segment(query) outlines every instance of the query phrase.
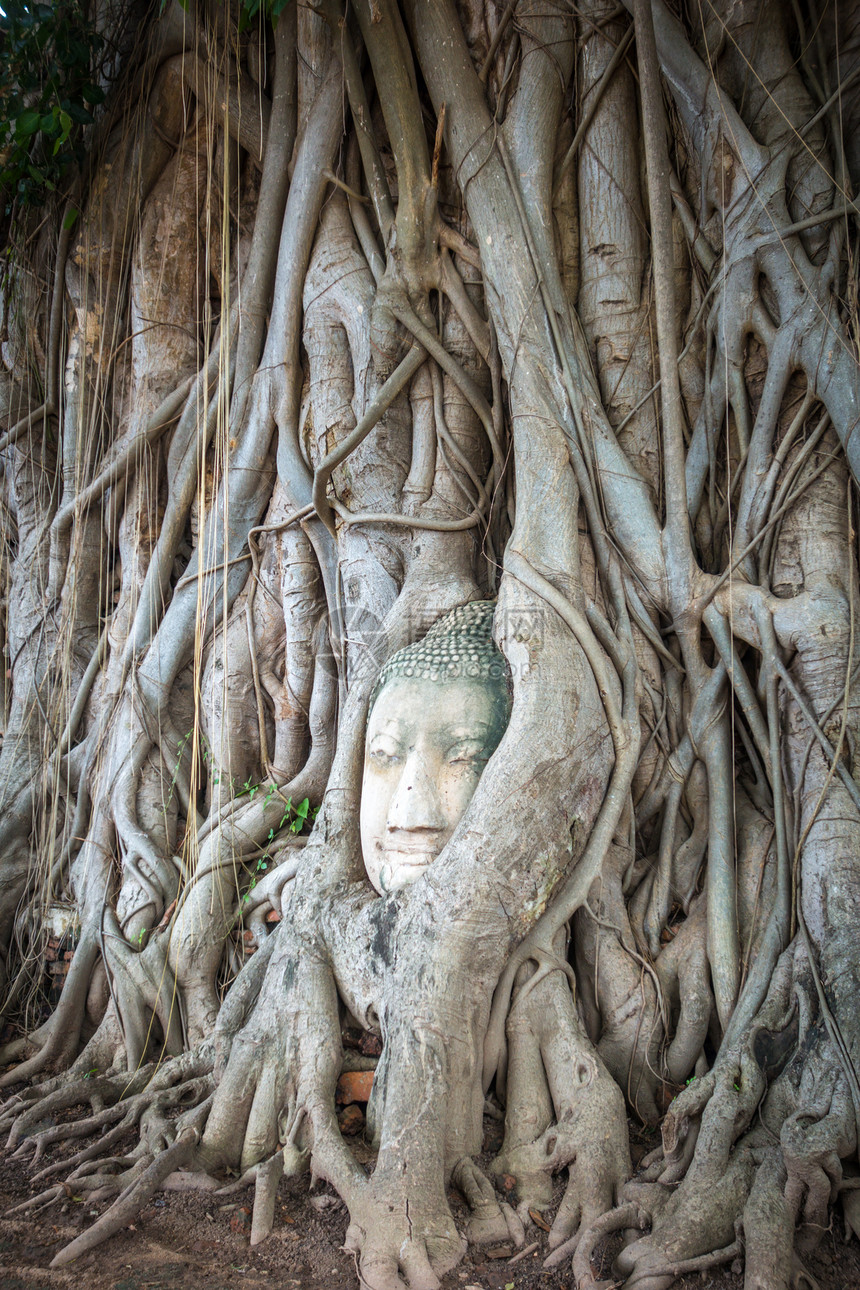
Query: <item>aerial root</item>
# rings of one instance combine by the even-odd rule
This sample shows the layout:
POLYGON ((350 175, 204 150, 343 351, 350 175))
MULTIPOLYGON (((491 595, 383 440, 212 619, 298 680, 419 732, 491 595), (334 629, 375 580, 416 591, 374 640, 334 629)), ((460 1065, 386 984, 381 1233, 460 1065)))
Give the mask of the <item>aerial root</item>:
POLYGON ((360 1261, 360 1283, 364 1290, 408 1290, 439 1290, 440 1282, 433 1270, 426 1250, 420 1242, 401 1249, 398 1257, 383 1253, 364 1254, 360 1261), (408 1279, 403 1280, 398 1271, 398 1263, 408 1279))
POLYGON ((518 1250, 522 1251, 525 1243, 525 1228, 522 1220, 514 1208, 506 1202, 502 1201, 499 1206, 508 1226, 509 1236, 518 1250))
MULTIPOLYGON (((520 1216, 525 1220, 530 1206, 543 1211, 551 1195, 550 1175, 567 1168, 567 1186, 549 1235, 550 1248, 565 1245, 577 1229, 583 1230, 612 1208, 631 1171, 624 1097, 583 1028, 566 975, 560 971, 538 972, 525 979, 515 997, 507 1021, 509 1052, 505 1140, 492 1168, 493 1175, 508 1173, 517 1178, 520 1216)), ((563 952, 563 944, 552 945, 557 957, 563 952)))
POLYGON ((265 1240, 271 1233, 274 1217, 277 1189, 284 1170, 283 1153, 279 1150, 270 1159, 259 1166, 256 1183, 251 1229, 250 1244, 254 1246, 265 1240))
POLYGON ((685 1176, 694 1156, 701 1128, 701 1120, 697 1119, 688 1125, 682 1137, 671 1154, 659 1160, 654 1171, 654 1177, 664 1186, 668 1187, 682 1180, 685 1176))

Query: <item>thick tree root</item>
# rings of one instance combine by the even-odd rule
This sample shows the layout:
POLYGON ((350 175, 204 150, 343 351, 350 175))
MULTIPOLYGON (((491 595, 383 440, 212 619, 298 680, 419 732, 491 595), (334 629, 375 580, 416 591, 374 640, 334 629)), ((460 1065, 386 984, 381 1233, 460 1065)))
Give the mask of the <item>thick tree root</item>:
POLYGON ((61 1172, 66 1176, 16 1207, 14 1212, 37 1211, 77 1193, 95 1201, 122 1193, 110 1212, 86 1234, 89 1249, 131 1219, 117 1215, 133 1214, 145 1200, 142 1179, 158 1178, 151 1186, 154 1191, 177 1167, 178 1152, 168 1157, 166 1174, 162 1165, 166 1151, 172 1150, 174 1137, 204 1118, 212 1097, 211 1059, 203 1052, 187 1053, 160 1068, 144 1067, 131 1075, 95 1076, 68 1084, 59 1078, 8 1100, 1 1123, 9 1129, 8 1145, 20 1159, 33 1150, 31 1165, 39 1163, 45 1151, 60 1142, 89 1137, 97 1139, 70 1156, 45 1165, 34 1174, 33 1182, 44 1181, 61 1172), (41 1128, 44 1121, 80 1104, 89 1105, 93 1114, 41 1128), (129 1156, 115 1156, 110 1153, 139 1124, 141 1141, 129 1156), (184 1105, 190 1108, 173 1121, 168 1113, 184 1105))
POLYGON ((573 1273, 576 1290, 593 1290, 613 1284, 605 1281, 600 1283, 595 1282, 591 1268, 591 1260, 596 1244, 606 1235, 619 1230, 647 1226, 647 1217, 636 1204, 627 1203, 603 1215, 588 1227, 577 1240, 560 1247, 543 1264, 548 1268, 556 1265, 574 1251, 571 1246, 576 1247, 573 1262, 573 1273))
POLYGON ((199 1138, 199 1133, 196 1129, 189 1127, 182 1131, 175 1142, 153 1160, 143 1174, 124 1190, 108 1211, 97 1220, 92 1226, 59 1252, 50 1263, 51 1268, 62 1267, 89 1251, 130 1222, 168 1176, 190 1159, 195 1145, 199 1138))
POLYGON ((360 1204, 350 1207, 351 1220, 344 1246, 360 1255, 361 1282, 370 1290, 429 1290, 438 1290, 440 1279, 460 1262, 467 1246, 449 1220, 439 1214, 413 1219, 410 1206, 404 1198, 398 1206, 366 1193, 360 1204), (399 1275, 402 1269, 407 1281, 399 1275))
POLYGON ((257 1245, 267 1238, 272 1229, 278 1184, 283 1174, 284 1168, 283 1153, 279 1150, 267 1161, 260 1165, 257 1173, 250 1240, 251 1245, 257 1245))
POLYGON ((472 1212, 465 1232, 470 1244, 487 1245, 512 1241, 518 1251, 523 1248, 525 1241, 525 1229, 519 1216, 511 1206, 498 1200, 492 1184, 483 1174, 470 1158, 466 1157, 455 1166, 452 1175, 452 1182, 461 1190, 472 1212))
POLYGON ((525 980, 513 1002, 507 1026, 510 1056, 508 1077, 505 1142, 492 1167, 494 1175, 509 1174, 516 1178, 521 1218, 531 1208, 544 1209, 551 1193, 550 1175, 567 1166, 568 1184, 550 1233, 550 1246, 561 1246, 581 1225, 583 1229, 612 1207, 631 1170, 623 1096, 584 1032, 566 976, 557 970, 525 980))
POLYGON ((723 1051, 712 1071, 686 1088, 675 1100, 663 1123, 663 1148, 624 1190, 625 1198, 651 1213, 651 1232, 626 1246, 618 1256, 614 1268, 628 1290, 668 1290, 678 1275, 718 1265, 745 1250, 747 1290, 791 1290, 807 1276, 794 1249, 811 1250, 827 1229, 829 1208, 842 1182, 841 1161, 852 1156, 857 1142, 854 1109, 837 1053, 818 1014, 809 961, 803 948, 791 948, 781 959, 767 1001, 731 1056, 723 1051), (779 1073, 768 1089, 767 1073, 775 1064, 779 1073))

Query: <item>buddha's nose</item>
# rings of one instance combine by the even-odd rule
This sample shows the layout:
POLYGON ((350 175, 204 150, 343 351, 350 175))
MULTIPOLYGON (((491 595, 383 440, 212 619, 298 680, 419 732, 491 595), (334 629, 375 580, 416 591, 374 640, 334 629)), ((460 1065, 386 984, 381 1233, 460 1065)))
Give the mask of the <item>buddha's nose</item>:
POLYGON ((387 825, 388 829, 406 831, 429 830, 438 831, 445 828, 444 814, 435 783, 428 772, 424 758, 416 751, 408 757, 398 785, 390 804, 387 825))

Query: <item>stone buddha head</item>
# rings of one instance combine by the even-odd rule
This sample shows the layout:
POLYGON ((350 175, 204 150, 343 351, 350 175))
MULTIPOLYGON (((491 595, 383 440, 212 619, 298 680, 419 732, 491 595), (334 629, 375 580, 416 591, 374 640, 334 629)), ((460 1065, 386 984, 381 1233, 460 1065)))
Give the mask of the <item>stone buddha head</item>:
POLYGON ((372 697, 367 729, 360 815, 361 845, 366 872, 375 889, 383 895, 416 881, 439 855, 465 812, 485 766, 504 734, 511 710, 507 663, 491 637, 495 602, 477 601, 455 609, 431 628, 422 640, 395 653, 383 667, 372 697))

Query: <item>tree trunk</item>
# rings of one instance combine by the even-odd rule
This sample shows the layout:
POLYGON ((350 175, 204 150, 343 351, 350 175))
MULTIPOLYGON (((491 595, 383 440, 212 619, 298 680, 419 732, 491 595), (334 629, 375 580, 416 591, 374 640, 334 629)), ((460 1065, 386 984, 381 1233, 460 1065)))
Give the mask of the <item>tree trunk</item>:
MULTIPOLYGON (((114 66, 78 184, 80 212, 72 234, 59 195, 12 212, 3 305, 4 728, 0 764, 0 960, 4 1013, 24 1034, 2 1050, 3 1122, 15 1144, 51 1109, 92 1105, 74 1135, 106 1134, 68 1161, 68 1186, 117 1200, 55 1263, 67 1262, 115 1232, 176 1168, 211 1177, 235 1168, 256 1179, 254 1242, 269 1234, 280 1173, 310 1169, 342 1195, 363 1285, 431 1290, 472 1244, 523 1240, 564 1169, 567 1190, 549 1225, 547 1266, 570 1259, 576 1285, 593 1285, 590 1252, 606 1232, 626 1230, 615 1276, 645 1290, 746 1251, 746 1290, 792 1286, 858 1149, 860 960, 856 946, 860 806, 856 490, 860 476, 855 116, 860 7, 748 0, 682 21, 662 0, 508 3, 497 0, 362 0, 227 8, 206 1, 142 16, 134 45, 114 66), (444 844, 415 882, 380 894, 366 876, 360 830, 368 722, 385 662, 474 600, 488 600, 513 693, 508 725, 444 844), (336 1087, 359 1034, 363 1054, 378 1053, 364 1129, 376 1152, 372 1173, 357 1163, 337 1118, 336 1087), (32 976, 60 904, 73 912, 75 951, 59 1003, 42 1025, 29 1025, 43 985, 32 976), (661 1145, 632 1177, 627 1117, 662 1129, 661 1145), (504 1119, 504 1140, 487 1178, 478 1166, 485 1110, 504 1119), (135 1124, 142 1141, 133 1166, 90 1164, 135 1124), (472 1215, 461 1233, 448 1201, 456 1187, 472 1215)), ((36 1157, 61 1134, 36 1132, 36 1157)))

